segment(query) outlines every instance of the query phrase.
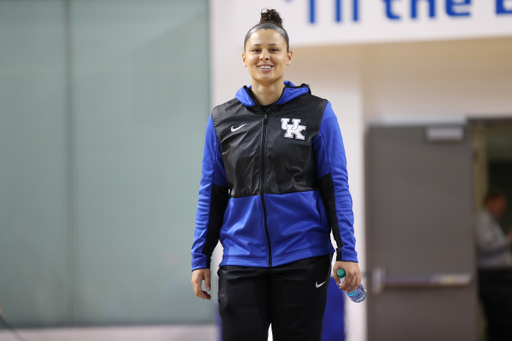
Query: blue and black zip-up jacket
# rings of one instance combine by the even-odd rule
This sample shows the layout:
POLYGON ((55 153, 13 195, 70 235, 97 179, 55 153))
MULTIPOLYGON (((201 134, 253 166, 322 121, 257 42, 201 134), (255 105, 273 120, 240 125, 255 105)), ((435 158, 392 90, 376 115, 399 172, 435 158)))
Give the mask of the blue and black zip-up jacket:
POLYGON ((353 229, 352 199, 349 192, 344 147, 337 119, 328 101, 312 95, 308 85, 295 86, 290 82, 286 82, 280 99, 265 111, 258 105, 249 88, 244 87, 238 91, 235 98, 213 109, 207 127, 194 240, 192 248, 192 269, 209 268, 211 255, 219 239, 224 248, 223 259, 220 265, 233 265, 251 267, 273 267, 306 258, 329 254, 335 251, 330 241, 331 230, 337 245, 337 260, 357 262, 353 229))

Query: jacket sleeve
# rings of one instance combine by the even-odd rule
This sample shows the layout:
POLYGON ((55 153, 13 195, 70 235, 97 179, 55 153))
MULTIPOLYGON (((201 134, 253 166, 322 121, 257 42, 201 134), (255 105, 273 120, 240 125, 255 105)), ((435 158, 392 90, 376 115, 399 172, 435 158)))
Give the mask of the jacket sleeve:
POLYGON ((220 229, 223 223, 224 213, 229 199, 226 175, 222 159, 221 146, 216 134, 213 122, 212 116, 210 115, 206 131, 206 136, 202 166, 202 174, 200 184, 198 205, 196 217, 194 239, 191 251, 192 259, 192 270, 203 268, 209 268, 213 251, 218 242, 220 229))
POLYGON ((345 261, 358 262, 357 253, 355 250, 355 240, 353 226, 353 222, 352 199, 349 190, 345 151, 341 133, 337 119, 332 109, 331 103, 329 101, 324 110, 319 132, 313 143, 313 148, 317 163, 317 172, 318 182, 322 199, 330 226, 337 245, 336 252, 336 261, 345 261))

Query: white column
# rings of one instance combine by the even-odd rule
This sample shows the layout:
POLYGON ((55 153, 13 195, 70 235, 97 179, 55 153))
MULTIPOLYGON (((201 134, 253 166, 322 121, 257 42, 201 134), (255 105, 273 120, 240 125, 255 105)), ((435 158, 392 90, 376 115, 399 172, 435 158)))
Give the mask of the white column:
MULTIPOLYGON (((365 252, 364 179, 364 124, 362 90, 360 79, 359 59, 359 47, 355 46, 307 47, 295 48, 292 64, 287 71, 286 78, 297 84, 306 83, 310 85, 313 94, 327 99, 331 102, 339 122, 344 141, 347 158, 350 191, 352 195, 355 221, 354 225, 356 241, 356 249, 359 255, 359 264, 362 272, 366 271, 365 262, 365 252)), ((346 299, 345 309, 347 341, 365 341, 367 337, 366 308, 366 302, 356 304, 346 299)), ((367 285, 368 281, 363 276, 363 285, 367 285)))

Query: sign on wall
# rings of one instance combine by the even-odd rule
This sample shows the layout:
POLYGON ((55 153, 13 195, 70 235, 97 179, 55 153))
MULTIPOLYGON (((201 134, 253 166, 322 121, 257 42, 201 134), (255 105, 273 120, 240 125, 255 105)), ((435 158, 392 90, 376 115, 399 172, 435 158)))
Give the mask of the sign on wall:
POLYGON ((334 44, 397 41, 404 41, 450 39, 512 36, 512 0, 258 0, 244 1, 236 0, 226 2, 240 31, 241 40, 249 28, 259 20, 259 11, 264 8, 276 8, 284 18, 284 26, 288 30, 294 46, 303 46, 321 44, 334 44))

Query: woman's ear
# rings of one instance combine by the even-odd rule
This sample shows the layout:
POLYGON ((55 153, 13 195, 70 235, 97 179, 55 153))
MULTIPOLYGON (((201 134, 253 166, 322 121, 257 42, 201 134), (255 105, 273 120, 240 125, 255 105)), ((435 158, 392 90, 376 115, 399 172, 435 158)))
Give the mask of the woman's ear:
POLYGON ((243 66, 246 67, 247 67, 245 53, 242 53, 242 58, 243 66))
POLYGON ((293 52, 291 49, 288 53, 288 57, 287 55, 288 59, 286 65, 291 65, 292 61, 293 52))

